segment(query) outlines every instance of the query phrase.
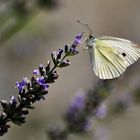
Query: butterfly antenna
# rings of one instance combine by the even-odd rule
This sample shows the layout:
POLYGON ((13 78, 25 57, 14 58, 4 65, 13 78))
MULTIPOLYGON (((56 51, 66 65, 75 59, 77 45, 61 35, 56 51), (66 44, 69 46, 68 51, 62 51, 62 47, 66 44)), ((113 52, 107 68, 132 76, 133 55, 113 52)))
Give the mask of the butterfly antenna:
POLYGON ((94 34, 93 33, 91 29, 88 24, 85 24, 78 20, 76 21, 79 23, 87 29, 90 33, 90 34, 94 34))
POLYGON ((87 29, 89 30, 92 35, 93 33, 93 32, 89 26, 88 24, 85 24, 87 29))

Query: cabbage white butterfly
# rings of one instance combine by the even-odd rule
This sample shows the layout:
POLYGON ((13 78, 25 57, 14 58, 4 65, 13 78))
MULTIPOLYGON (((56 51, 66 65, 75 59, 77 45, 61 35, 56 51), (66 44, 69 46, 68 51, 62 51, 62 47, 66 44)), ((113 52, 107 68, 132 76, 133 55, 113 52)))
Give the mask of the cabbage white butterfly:
POLYGON ((101 79, 111 79, 116 78, 123 74, 127 68, 129 66, 135 62, 136 61, 137 61, 140 56, 140 49, 137 44, 136 44, 131 41, 125 39, 114 37, 108 36, 104 36, 99 38, 95 38, 93 35, 91 30, 87 24, 83 24, 79 21, 77 21, 81 24, 85 26, 89 30, 89 34, 86 38, 86 47, 89 51, 90 59, 92 66, 93 70, 97 76, 101 79))

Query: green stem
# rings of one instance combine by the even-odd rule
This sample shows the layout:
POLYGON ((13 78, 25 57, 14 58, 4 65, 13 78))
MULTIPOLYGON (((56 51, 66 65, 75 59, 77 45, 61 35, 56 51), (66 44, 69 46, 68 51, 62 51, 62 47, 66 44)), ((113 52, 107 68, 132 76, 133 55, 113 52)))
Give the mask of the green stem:
MULTIPOLYGON (((55 65, 54 66, 50 72, 49 71, 48 76, 59 66, 55 65)), ((61 59, 60 64, 67 56, 68 55, 63 55, 65 56, 61 59)))

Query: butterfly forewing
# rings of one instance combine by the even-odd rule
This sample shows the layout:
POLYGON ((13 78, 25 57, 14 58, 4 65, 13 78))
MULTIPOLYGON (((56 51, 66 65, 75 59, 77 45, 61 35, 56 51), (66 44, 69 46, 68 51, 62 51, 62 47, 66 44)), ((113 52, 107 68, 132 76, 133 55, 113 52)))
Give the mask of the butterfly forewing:
POLYGON ((136 61, 137 61, 140 56, 140 49, 137 44, 135 44, 132 42, 128 40, 123 39, 114 37, 110 37, 106 36, 108 37, 103 37, 99 39, 102 40, 102 41, 110 46, 113 46, 111 47, 116 48, 119 53, 119 55, 122 55, 128 63, 128 66, 132 64, 136 61), (123 55, 124 53, 124 57, 123 55))
POLYGON ((126 60, 121 56, 117 54, 119 53, 116 48, 114 48, 111 46, 105 43, 104 42, 97 39, 95 43, 95 45, 92 50, 94 55, 94 63, 92 60, 93 69, 96 75, 101 79, 112 79, 117 77, 123 74, 127 67, 128 66, 126 60))

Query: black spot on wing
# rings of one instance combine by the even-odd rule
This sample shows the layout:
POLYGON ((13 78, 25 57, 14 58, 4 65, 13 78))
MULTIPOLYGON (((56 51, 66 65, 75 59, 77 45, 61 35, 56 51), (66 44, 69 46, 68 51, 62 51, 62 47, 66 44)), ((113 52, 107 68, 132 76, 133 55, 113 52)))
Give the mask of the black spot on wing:
POLYGON ((126 53, 122 53, 122 56, 125 57, 126 55, 126 53))

